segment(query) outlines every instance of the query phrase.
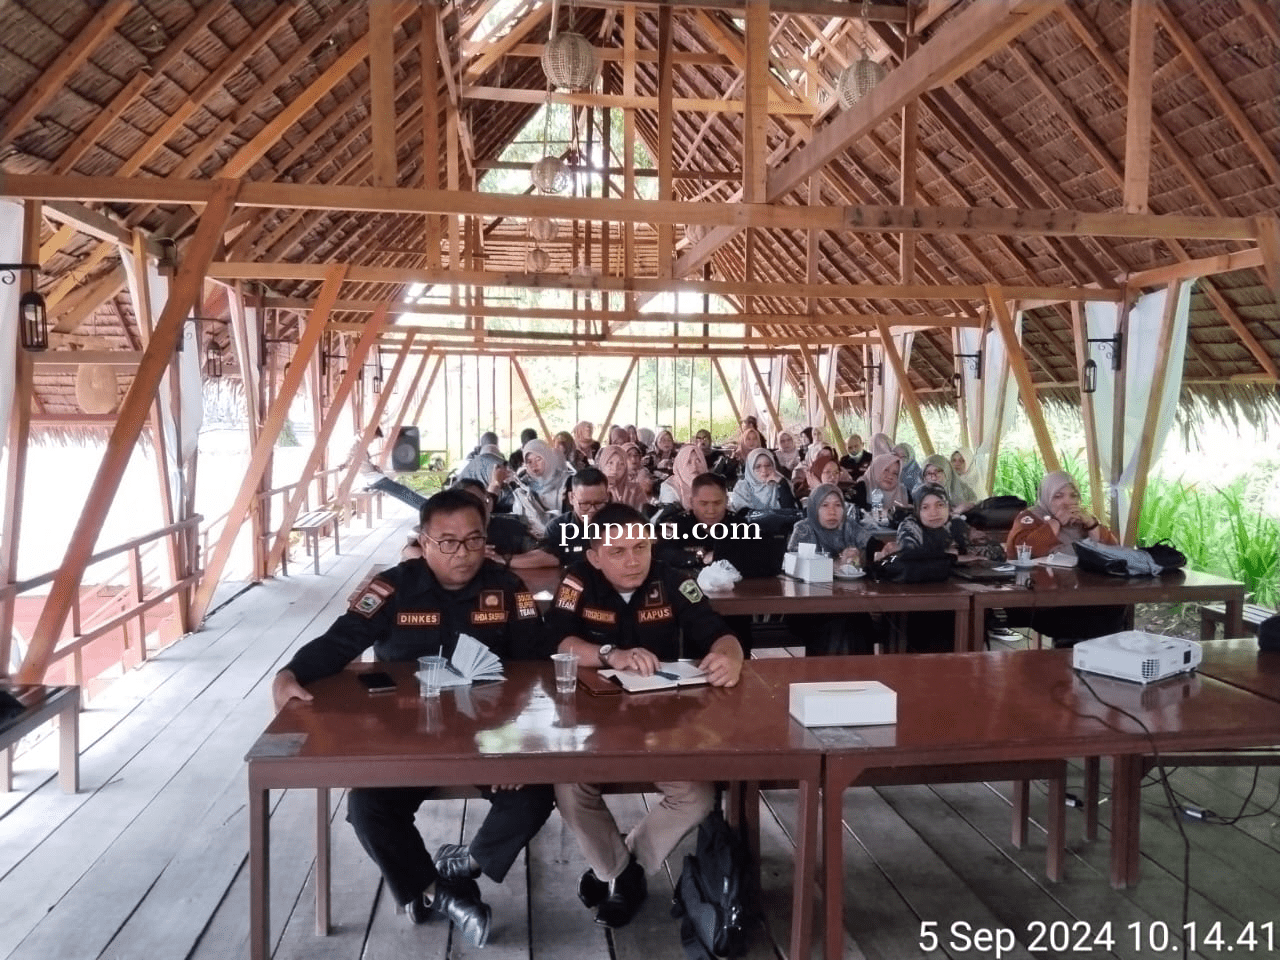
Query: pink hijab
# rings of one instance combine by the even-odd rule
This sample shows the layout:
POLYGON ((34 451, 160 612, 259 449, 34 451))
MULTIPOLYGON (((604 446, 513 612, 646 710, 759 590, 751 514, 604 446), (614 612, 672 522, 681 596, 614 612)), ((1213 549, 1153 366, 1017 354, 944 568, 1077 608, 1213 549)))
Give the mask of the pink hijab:
POLYGON ((601 448, 596 457, 596 464, 608 479, 611 499, 615 502, 625 503, 637 509, 641 508, 649 500, 643 485, 631 477, 626 450, 621 445, 611 444, 601 448), (621 461, 622 469, 619 477, 615 479, 610 476, 610 466, 615 458, 621 461))
POLYGON ((708 469, 705 457, 699 447, 693 444, 688 444, 680 448, 675 457, 672 474, 668 481, 677 492, 681 503, 685 509, 692 509, 693 480, 708 469))

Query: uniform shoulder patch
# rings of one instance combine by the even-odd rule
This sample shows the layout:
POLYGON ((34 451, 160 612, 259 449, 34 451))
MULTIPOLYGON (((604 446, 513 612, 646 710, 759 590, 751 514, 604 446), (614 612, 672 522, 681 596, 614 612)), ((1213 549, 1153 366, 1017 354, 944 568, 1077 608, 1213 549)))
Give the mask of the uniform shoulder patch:
POLYGON ((704 599, 704 595, 696 582, 692 579, 687 579, 680 584, 679 591, 690 603, 697 603, 704 599))
POLYGON ((582 596, 583 591, 579 582, 572 578, 566 577, 559 586, 553 603, 556 608, 572 612, 576 611, 579 602, 582 596))
POLYGON ((394 587, 385 581, 375 578, 365 588, 352 598, 349 609, 367 618, 372 618, 394 593, 394 587))
POLYGON ((1027 525, 1031 524, 1035 522, 1034 517, 1029 514, 1023 516, 1020 522, 1027 525))
POLYGON ((532 593, 525 591, 517 591, 515 594, 515 599, 517 610, 517 615, 519 619, 532 619, 538 616, 537 608, 532 593))

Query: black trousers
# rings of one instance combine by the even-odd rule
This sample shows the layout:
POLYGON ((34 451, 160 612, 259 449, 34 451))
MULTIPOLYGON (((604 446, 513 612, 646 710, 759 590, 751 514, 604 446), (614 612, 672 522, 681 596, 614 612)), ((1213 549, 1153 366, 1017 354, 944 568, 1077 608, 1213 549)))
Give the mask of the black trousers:
MULTIPOLYGON (((380 869, 398 905, 408 903, 423 892, 438 876, 435 866, 414 823, 414 815, 422 802, 435 796, 437 787, 401 787, 397 788, 359 788, 348 791, 347 818, 363 847, 380 869)), ((492 791, 487 787, 480 787, 483 796, 490 801, 490 809, 470 845, 471 855, 490 879, 500 883, 521 851, 547 820, 554 806, 554 793, 551 785, 532 785, 513 790, 492 791)))
POLYGON ((1007 621, 1010 626, 1029 627, 1053 638, 1055 647, 1070 647, 1080 640, 1098 637, 1128 629, 1133 607, 1126 606, 1082 606, 1078 607, 1035 608, 1010 608, 1006 610, 1007 621))
POLYGON ((877 637, 876 629, 870 615, 866 613, 805 614, 788 615, 786 619, 789 628, 794 636, 803 641, 807 656, 862 654, 872 654, 877 637))

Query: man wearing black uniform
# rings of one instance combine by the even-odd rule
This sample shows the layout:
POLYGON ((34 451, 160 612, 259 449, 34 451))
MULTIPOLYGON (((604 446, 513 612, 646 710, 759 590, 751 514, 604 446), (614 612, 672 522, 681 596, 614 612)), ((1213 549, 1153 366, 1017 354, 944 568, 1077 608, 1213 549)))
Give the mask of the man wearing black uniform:
MULTIPOLYGON (((742 648, 695 583, 679 571, 651 559, 652 539, 643 535, 644 517, 625 504, 610 504, 592 517, 596 530, 584 561, 571 567, 560 584, 547 619, 548 631, 559 640, 559 652, 573 652, 585 668, 607 667, 652 676, 661 660, 696 659, 712 686, 732 687, 738 682, 743 660, 742 648)), ((655 784, 664 797, 623 840, 597 784, 560 784, 554 789, 561 815, 575 832, 590 867, 579 880, 578 895, 586 906, 597 909, 596 922, 614 928, 627 924, 647 895, 646 873, 656 872, 683 837, 707 816, 714 803, 713 783, 670 781, 655 784)))
POLYGON ((515 569, 560 566, 566 566, 582 559, 591 542, 582 532, 594 514, 610 502, 607 478, 599 469, 587 467, 577 471, 572 477, 569 498, 571 509, 557 516, 548 523, 543 539, 536 549, 511 557, 510 566, 515 569))
MULTIPOLYGON (((533 599, 518 576, 485 558, 485 537, 482 511, 470 495, 452 490, 435 494, 422 506, 420 544, 423 555, 381 572, 352 601, 349 609, 322 635, 303 646, 274 678, 272 692, 277 711, 290 699, 312 700, 306 684, 338 672, 372 645, 378 661, 413 661, 427 654, 451 656, 460 633, 472 635, 504 660, 543 659, 552 652, 533 599)), ((479 947, 488 940, 492 911, 481 899, 476 879, 482 871, 499 883, 520 852, 549 816, 555 800, 550 786, 483 788, 492 807, 468 848, 454 843, 442 846, 432 861, 414 824, 415 811, 435 790, 429 787, 350 789, 347 818, 368 854, 379 867, 397 904, 404 904, 412 922, 423 923, 433 910, 449 919, 479 947)))

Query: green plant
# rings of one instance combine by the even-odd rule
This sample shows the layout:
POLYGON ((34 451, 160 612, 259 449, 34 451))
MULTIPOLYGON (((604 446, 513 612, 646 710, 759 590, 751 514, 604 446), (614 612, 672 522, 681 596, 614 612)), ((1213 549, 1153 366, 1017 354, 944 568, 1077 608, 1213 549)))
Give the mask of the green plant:
POLYGON ((1280 523, 1249 508, 1244 499, 1242 482, 1238 481, 1224 490, 1219 491, 1225 508, 1230 545, 1227 557, 1231 576, 1243 582, 1255 602, 1263 605, 1274 606, 1280 596, 1280 523))

